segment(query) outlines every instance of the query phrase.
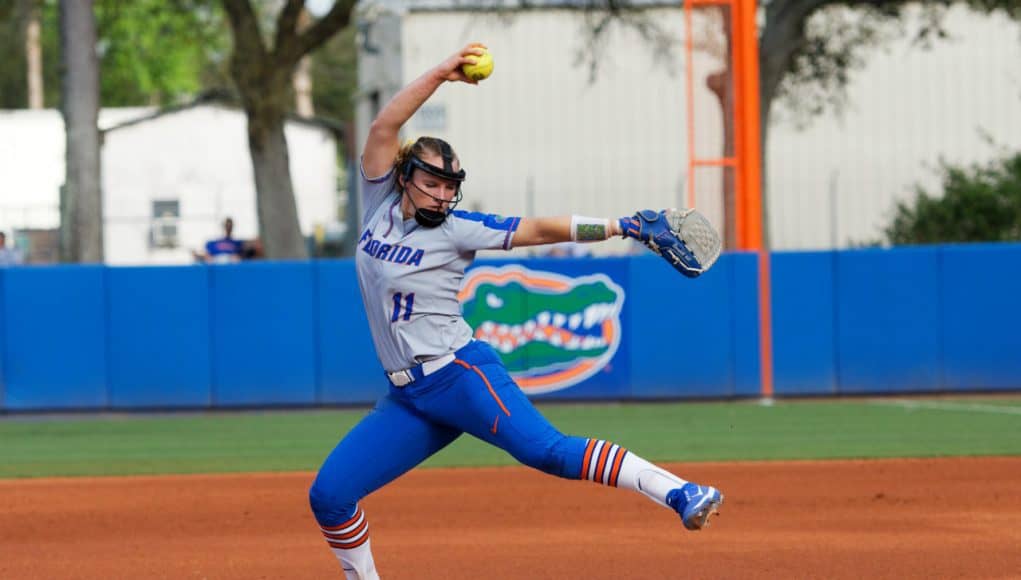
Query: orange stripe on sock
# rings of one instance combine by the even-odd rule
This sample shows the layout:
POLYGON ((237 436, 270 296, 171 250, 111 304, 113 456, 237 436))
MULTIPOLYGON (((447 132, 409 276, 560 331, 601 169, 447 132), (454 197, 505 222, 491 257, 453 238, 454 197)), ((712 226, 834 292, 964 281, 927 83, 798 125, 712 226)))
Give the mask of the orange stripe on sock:
POLYGON ((367 533, 358 540, 354 542, 348 543, 328 541, 328 543, 332 548, 347 549, 353 549, 358 547, 364 544, 369 539, 369 535, 367 533))
POLYGON ((351 531, 343 534, 328 534, 324 533, 324 536, 329 540, 338 541, 347 540, 356 536, 367 528, 367 519, 364 519, 361 524, 351 531))
POLYGON ((606 440, 600 453, 593 480, 594 482, 603 483, 602 478, 606 460, 609 454, 610 448, 614 445, 607 441, 606 440))
POLYGON ((582 464, 582 470, 579 479, 587 479, 587 473, 589 469, 589 462, 591 458, 592 453, 596 443, 595 439, 589 439, 583 459, 582 464))
POLYGON ((321 526, 322 529, 328 531, 338 531, 350 526, 354 524, 359 518, 362 514, 362 510, 358 508, 353 516, 348 520, 338 525, 334 526, 321 526))
POLYGON ((627 453, 627 450, 621 447, 618 451, 617 457, 616 457, 611 471, 609 485, 617 487, 619 473, 624 457, 627 453))
POLYGON ((477 367, 459 359, 455 359, 454 362, 467 369, 473 370, 477 374, 480 376, 487 387, 490 393, 502 410, 507 416, 511 415, 509 411, 506 407, 493 388, 490 382, 483 372, 477 367))

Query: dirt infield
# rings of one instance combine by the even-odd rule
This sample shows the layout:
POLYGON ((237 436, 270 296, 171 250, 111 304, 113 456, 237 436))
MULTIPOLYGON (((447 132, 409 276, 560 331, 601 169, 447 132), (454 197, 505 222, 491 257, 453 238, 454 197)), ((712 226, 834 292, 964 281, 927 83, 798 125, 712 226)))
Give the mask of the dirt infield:
MULTIPOLYGON (((583 482, 567 482, 520 468, 417 470, 364 501, 377 563, 386 579, 686 578, 1019 578, 1021 569, 1021 457, 902 460, 744 463, 671 465, 678 474, 719 485, 727 495, 722 515, 707 532, 685 533, 676 517, 640 495, 583 482)), ((339 567, 319 535, 307 506, 306 494, 312 473, 15 480, 0 481, 0 578, 116 579, 121 578, 300 579, 341 577, 339 567)))

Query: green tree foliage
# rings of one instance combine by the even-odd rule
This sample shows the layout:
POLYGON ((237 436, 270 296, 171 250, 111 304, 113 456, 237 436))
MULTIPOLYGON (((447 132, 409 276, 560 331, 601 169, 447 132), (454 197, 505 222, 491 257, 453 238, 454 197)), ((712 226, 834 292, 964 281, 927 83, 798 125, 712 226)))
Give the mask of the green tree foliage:
POLYGON ((27 74, 25 50, 25 33, 24 29, 27 7, 30 2, 37 2, 42 6, 41 17, 45 102, 47 106, 54 107, 58 105, 60 93, 60 80, 59 61, 60 57, 58 13, 56 0, 48 0, 44 3, 40 0, 0 0, 0 54, 5 55, 0 61, 0 108, 8 109, 23 108, 27 106, 27 74))
POLYGON ((224 63, 229 47, 229 32, 218 4, 199 0, 98 0, 96 16, 99 31, 102 78, 101 95, 103 106, 121 106, 145 104, 165 104, 183 100, 207 88, 230 86, 224 63))
POLYGON ((26 96, 26 76, 25 59, 23 55, 23 47, 24 39, 21 30, 20 20, 14 7, 14 0, 1 0, 0 5, 0 54, 7 55, 4 59, 0 60, 0 108, 8 108, 23 107, 27 101, 26 96), (21 59, 13 56, 21 54, 21 59))
POLYGON ((941 168, 943 194, 932 194, 919 187, 915 198, 911 203, 899 203, 892 223, 884 231, 889 244, 924 244, 929 243, 1021 240, 1021 153, 983 165, 961 167, 944 164, 941 168))
MULTIPOLYGON (((95 0, 101 75, 101 101, 104 106, 131 106, 174 103, 188 98, 201 91, 231 86, 225 65, 230 46, 229 31, 218 3, 208 0, 95 0)), ((0 62, 0 108, 21 108, 27 105, 24 35, 24 0, 0 0, 0 49, 5 56, 0 62)), ((57 107, 60 101, 59 37, 58 4, 57 0, 26 0, 41 5, 44 86, 46 107, 57 107)))

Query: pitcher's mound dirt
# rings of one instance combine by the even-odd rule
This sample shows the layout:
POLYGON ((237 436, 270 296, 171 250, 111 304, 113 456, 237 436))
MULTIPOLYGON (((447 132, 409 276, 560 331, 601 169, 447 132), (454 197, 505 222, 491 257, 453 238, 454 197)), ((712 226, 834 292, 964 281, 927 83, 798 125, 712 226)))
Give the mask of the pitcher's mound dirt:
MULTIPOLYGON (((721 487, 727 497, 720 517, 705 532, 685 532, 675 514, 632 492, 557 479, 522 468, 415 470, 364 501, 377 565, 383 578, 418 580, 572 578, 598 579, 645 578, 1019 578, 1021 569, 1021 457, 904 460, 674 464, 669 467, 682 476, 721 487)), ((300 579, 343 577, 338 565, 322 540, 307 505, 307 492, 313 473, 14 480, 0 481, 0 579, 117 579, 121 578, 300 579)))

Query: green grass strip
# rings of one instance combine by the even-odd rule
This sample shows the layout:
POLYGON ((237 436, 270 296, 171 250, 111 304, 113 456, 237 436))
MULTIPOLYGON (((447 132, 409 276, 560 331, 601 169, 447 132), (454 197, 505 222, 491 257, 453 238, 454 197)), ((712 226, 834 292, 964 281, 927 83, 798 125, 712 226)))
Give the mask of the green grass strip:
MULTIPOLYGON (((1021 455, 1021 399, 942 399, 780 402, 768 407, 754 402, 720 403, 658 403, 541 405, 542 412, 564 433, 612 440, 654 461, 705 461, 996 455, 1021 455)), ((314 470, 348 429, 365 414, 366 410, 333 410, 325 411, 263 412, 153 415, 32 417, 15 415, 0 419, 0 478, 22 477, 314 470)), ((513 465, 515 461, 502 451, 465 436, 426 462, 427 466, 513 465)))

